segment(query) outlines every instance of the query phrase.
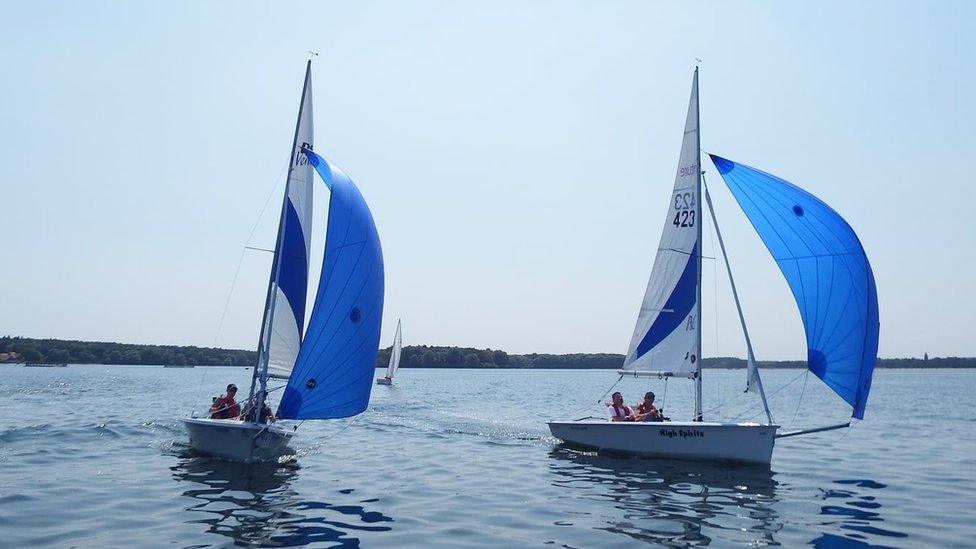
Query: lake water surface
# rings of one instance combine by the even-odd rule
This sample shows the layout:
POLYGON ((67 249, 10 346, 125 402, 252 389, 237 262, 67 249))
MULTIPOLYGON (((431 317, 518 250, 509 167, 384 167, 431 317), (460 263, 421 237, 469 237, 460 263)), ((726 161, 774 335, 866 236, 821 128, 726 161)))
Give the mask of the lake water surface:
MULTIPOLYGON (((164 369, 160 367, 96 366, 32 368, 1 366, 0 377, 0 547, 156 547, 295 546, 436 547, 614 547, 655 546, 974 547, 976 537, 976 372, 969 370, 877 370, 865 420, 851 429, 779 440, 770 468, 615 458, 564 449, 549 434, 544 421, 603 414, 596 403, 618 377, 612 371, 504 370, 401 370, 393 387, 375 386, 369 410, 355 419, 304 423, 294 444, 298 455, 284 464, 244 466, 192 455, 179 418, 204 407, 230 381, 246 389, 251 373, 245 368, 164 369)), ((844 421, 850 410, 815 378, 798 370, 763 372, 776 421, 785 427, 811 427, 844 421)), ((741 394, 745 371, 705 371, 705 419, 760 419, 757 398, 741 394)), ((616 386, 632 404, 650 387, 671 417, 686 420, 691 414, 691 383, 686 380, 623 380, 616 386)))

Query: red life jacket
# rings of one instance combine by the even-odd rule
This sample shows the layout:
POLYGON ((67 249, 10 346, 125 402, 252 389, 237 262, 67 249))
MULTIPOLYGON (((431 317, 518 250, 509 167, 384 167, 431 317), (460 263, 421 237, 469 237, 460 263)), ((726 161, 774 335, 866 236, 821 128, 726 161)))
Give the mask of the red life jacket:
POLYGON ((610 409, 613 417, 622 419, 627 416, 632 414, 630 407, 623 403, 619 408, 616 404, 611 404, 610 409))
POLYGON ((231 396, 224 395, 218 399, 214 406, 214 411, 211 416, 214 419, 227 419, 234 418, 240 415, 240 410, 238 405, 231 396))

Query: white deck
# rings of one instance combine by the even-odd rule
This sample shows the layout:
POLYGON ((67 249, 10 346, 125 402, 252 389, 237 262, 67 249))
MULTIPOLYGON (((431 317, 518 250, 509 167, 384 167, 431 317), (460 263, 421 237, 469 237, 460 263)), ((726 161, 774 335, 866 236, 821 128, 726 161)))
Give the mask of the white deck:
POLYGON ((670 422, 616 422, 592 421, 554 421, 548 423, 552 435, 570 445, 590 449, 667 458, 721 461, 730 461, 765 464, 770 464, 776 433, 778 426, 752 423, 670 422))
POLYGON ((189 434, 190 445, 199 452, 228 460, 248 463, 274 460, 288 451, 287 444, 294 435, 294 431, 273 425, 266 425, 232 419, 195 419, 183 418, 189 434))

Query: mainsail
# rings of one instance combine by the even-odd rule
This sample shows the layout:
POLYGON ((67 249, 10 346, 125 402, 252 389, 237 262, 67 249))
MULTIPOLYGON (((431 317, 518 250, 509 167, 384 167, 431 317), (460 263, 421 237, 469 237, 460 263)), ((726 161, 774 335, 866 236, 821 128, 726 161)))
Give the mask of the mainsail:
POLYGON ((388 378, 392 378, 399 366, 402 346, 401 329, 400 319, 398 321, 393 346, 391 350, 391 354, 386 377, 388 378))
POLYGON ((879 330, 878 300, 873 272, 862 245, 850 225, 824 202, 793 184, 769 174, 715 155, 710 155, 713 162, 786 278, 798 306, 807 338, 809 369, 853 407, 853 417, 862 420, 870 388, 873 369, 877 354, 879 330))
MULTIPOLYGON (((272 270, 272 280, 262 326, 259 364, 266 364, 268 372, 277 377, 287 377, 291 370, 299 353, 304 327, 311 237, 313 196, 313 180, 312 169, 301 149, 313 147, 312 103, 310 61, 307 67, 295 136, 290 156, 285 198, 279 223, 279 235, 272 270)), ((254 375, 263 375, 259 370, 254 375)))
POLYGON ((677 173, 661 239, 624 365, 629 370, 668 372, 692 375, 699 367, 700 257, 700 228, 701 218, 700 195, 698 77, 696 69, 689 105, 677 173))
POLYGON ((324 258, 317 294, 305 337, 279 406, 278 417, 288 419, 323 419, 347 417, 363 412, 368 404, 378 348, 384 296, 384 273, 381 247, 372 215, 356 185, 337 167, 307 148, 302 151, 331 190, 324 258))

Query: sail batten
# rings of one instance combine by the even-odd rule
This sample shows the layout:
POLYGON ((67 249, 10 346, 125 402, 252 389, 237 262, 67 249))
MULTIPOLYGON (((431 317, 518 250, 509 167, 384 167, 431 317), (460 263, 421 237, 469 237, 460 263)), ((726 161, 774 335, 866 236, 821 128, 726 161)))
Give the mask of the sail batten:
POLYGON ((807 339, 809 369, 853 407, 853 418, 863 418, 877 354, 879 325, 877 292, 872 269, 859 239, 848 223, 828 205, 796 185, 769 174, 715 155, 711 155, 714 164, 786 278, 798 307, 807 339))

